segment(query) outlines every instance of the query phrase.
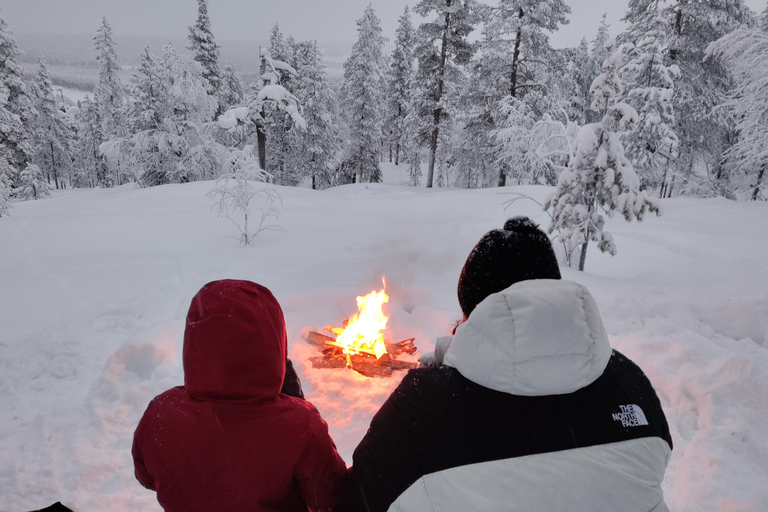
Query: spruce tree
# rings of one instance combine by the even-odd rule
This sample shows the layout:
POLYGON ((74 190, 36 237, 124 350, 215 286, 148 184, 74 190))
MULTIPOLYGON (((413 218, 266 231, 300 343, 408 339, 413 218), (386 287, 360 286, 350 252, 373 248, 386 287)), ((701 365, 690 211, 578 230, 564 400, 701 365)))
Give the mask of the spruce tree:
POLYGON ((100 147, 104 140, 102 133, 102 124, 98 106, 87 97, 80 105, 80 111, 76 118, 76 128, 78 136, 75 143, 75 182, 73 186, 83 188, 100 186, 104 187, 108 185, 108 171, 105 159, 100 152, 100 147))
POLYGON ((0 155, 0 218, 7 214, 7 212, 10 207, 10 198, 12 190, 12 186, 10 178, 10 168, 4 156, 0 155))
POLYGON ((627 89, 626 100, 639 113, 638 127, 625 137, 627 155, 631 158, 642 185, 652 190, 658 188, 660 197, 664 197, 668 169, 671 162, 678 156, 678 138, 673 129, 675 122, 673 108, 674 80, 679 77, 679 70, 676 65, 665 65, 665 24, 662 18, 654 17, 648 25, 647 31, 626 47, 628 61, 621 71, 627 89))
POLYGON ((561 174, 555 191, 544 204, 545 209, 551 210, 552 219, 548 232, 558 231, 556 239, 564 244, 569 262, 571 253, 580 246, 579 271, 584 269, 588 244, 591 240, 597 242, 600 250, 615 256, 617 249, 612 236, 603 229, 605 221, 600 209, 610 218, 619 212, 628 222, 633 219, 642 220, 648 210, 660 213, 660 203, 640 190, 640 184, 631 163, 626 157, 618 134, 633 128, 637 121, 637 114, 631 106, 616 101, 622 91, 622 86, 618 73, 620 58, 619 52, 610 52, 603 66, 604 72, 595 79, 591 88, 593 95, 593 109, 603 112, 603 119, 598 123, 588 124, 581 128, 577 137, 575 150, 566 169, 561 174))
POLYGON ((727 114, 734 124, 739 139, 725 152, 726 162, 733 169, 735 186, 739 194, 747 193, 747 197, 752 200, 767 200, 768 196, 765 192, 768 168, 768 90, 768 32, 758 29, 741 29, 730 33, 710 45, 706 51, 709 58, 718 57, 724 60, 735 79, 736 87, 728 93, 726 101, 717 108, 727 114))
MULTIPOLYGON (((482 59, 479 67, 485 78, 496 89, 503 92, 497 100, 509 105, 521 101, 538 110, 544 110, 532 104, 545 85, 546 66, 554 61, 554 53, 549 44, 548 35, 544 32, 552 32, 558 29, 559 25, 568 23, 567 15, 571 9, 561 0, 501 0, 497 6, 485 10, 484 19, 485 25, 481 42, 482 59)), ((499 165, 498 186, 505 186, 508 171, 512 166, 502 160, 499 165)))
POLYGON ((418 63, 417 79, 422 96, 414 101, 421 102, 421 114, 428 117, 431 125, 429 137, 429 151, 426 187, 433 187, 435 165, 440 138, 440 130, 445 114, 444 96, 450 83, 454 83, 461 79, 461 70, 457 67, 467 64, 471 59, 474 49, 468 38, 478 20, 477 5, 474 0, 422 0, 414 7, 414 11, 425 18, 433 15, 434 18, 421 24, 417 31, 416 56, 418 63))
POLYGON ((383 47, 386 39, 382 36, 381 22, 370 4, 365 10, 363 16, 357 22, 357 41, 353 46, 351 54, 344 64, 344 93, 346 100, 346 114, 349 130, 349 135, 343 165, 344 171, 351 181, 362 182, 381 182, 379 162, 382 140, 382 125, 384 118, 383 91, 384 76, 383 61, 383 47))
POLYGON ((72 144, 74 136, 73 129, 54 94, 52 84, 44 60, 40 56, 38 73, 34 82, 35 86, 36 108, 38 114, 34 123, 34 160, 46 177, 49 183, 52 179, 56 189, 64 188, 66 183, 62 181, 63 177, 62 172, 70 170, 72 163, 72 144))
POLYGON ((42 170, 36 165, 31 163, 19 174, 19 184, 15 191, 17 196, 23 200, 27 200, 31 199, 35 200, 50 194, 51 187, 46 180, 42 170))
POLYGON ((178 55, 173 46, 168 44, 161 59, 155 59, 145 47, 137 81, 132 120, 135 131, 129 136, 115 139, 104 145, 104 152, 111 158, 123 158, 143 186, 150 186, 215 178, 218 173, 219 166, 225 157, 223 148, 214 141, 207 129, 207 122, 217 107, 217 100, 208 94, 202 68, 198 63, 178 55))
POLYGON ((624 19, 629 23, 629 34, 641 34, 647 32, 647 24, 653 19, 648 15, 657 9, 665 21, 667 38, 664 42, 666 48, 665 65, 677 65, 681 73, 680 79, 675 83, 674 112, 678 113, 673 128, 679 139, 679 157, 672 162, 673 169, 692 193, 728 193, 729 169, 723 165, 723 152, 735 139, 735 134, 725 121, 714 114, 716 106, 724 101, 728 91, 733 85, 732 78, 720 59, 705 59, 705 50, 709 44, 735 29, 753 24, 752 13, 741 0, 674 0, 663 5, 655 0, 630 0, 628 12, 624 19))
POLYGON ((222 88, 219 103, 225 110, 231 107, 236 106, 241 104, 245 95, 242 85, 237 75, 235 67, 231 64, 227 64, 225 67, 222 80, 222 88))
MULTIPOLYGON (((292 121, 289 115, 276 105, 271 103, 265 105, 265 117, 266 125, 264 129, 266 138, 270 141, 270 150, 266 156, 266 165, 276 184, 295 186, 300 178, 297 170, 289 167, 288 161, 290 157, 292 136, 290 132, 292 121)), ((295 43, 291 37, 285 39, 277 24, 270 31, 269 63, 283 63, 290 67, 290 72, 279 65, 273 70, 271 69, 266 72, 271 73, 275 76, 269 80, 283 87, 289 92, 293 94, 295 89, 293 81, 296 64, 294 56, 295 50, 295 43)))
POLYGON ((401 148, 407 143, 405 120, 411 105, 411 91, 413 84, 413 71, 414 59, 413 52, 414 30, 411 21, 408 6, 406 6, 403 13, 400 17, 398 27, 395 34, 395 47, 392 52, 388 80, 388 87, 389 91, 387 109, 388 109, 386 123, 390 147, 390 161, 394 160, 395 165, 399 165, 401 148))
POLYGON ((3 161, 5 178, 15 184, 20 175, 32 161, 31 124, 36 114, 34 107, 32 95, 27 83, 23 80, 24 70, 19 61, 21 53, 14 38, 9 34, 5 21, 0 17, 0 157, 3 161))
MULTIPOLYGON (((103 17, 102 24, 93 40, 97 55, 96 59, 99 67, 99 78, 94 90, 94 101, 97 106, 101 123, 101 135, 105 141, 115 138, 123 137, 127 133, 126 124, 124 88, 119 75, 120 69, 112 38, 112 30, 106 19, 103 17)), ((115 161, 111 162, 107 161, 108 174, 99 181, 99 185, 108 187, 122 184, 125 178, 121 172, 121 161, 115 161)))
POLYGON ((297 77, 294 81, 296 97, 303 106, 302 114, 306 122, 306 130, 291 130, 293 147, 289 159, 289 166, 298 177, 310 177, 312 189, 323 189, 335 184, 334 172, 338 164, 338 154, 341 148, 341 141, 335 95, 328 83, 320 51, 315 41, 299 43, 296 48, 297 77))
POLYGON ((219 101, 222 90, 223 75, 219 67, 220 49, 214 38, 208 13, 208 0, 198 0, 198 16, 195 24, 188 27, 189 31, 188 38, 190 42, 187 48, 193 52, 194 60, 202 66, 202 75, 208 82, 206 87, 208 94, 216 98, 219 103, 214 115, 218 115, 225 110, 226 106, 219 101))

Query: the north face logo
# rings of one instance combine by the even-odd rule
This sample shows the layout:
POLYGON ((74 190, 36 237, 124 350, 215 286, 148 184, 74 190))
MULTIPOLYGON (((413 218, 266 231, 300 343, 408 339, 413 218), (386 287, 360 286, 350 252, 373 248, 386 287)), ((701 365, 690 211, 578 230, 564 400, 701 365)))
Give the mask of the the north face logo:
POLYGON ((637 405, 632 404, 628 405, 620 405, 621 412, 612 414, 613 421, 621 421, 623 427, 629 427, 640 426, 649 424, 645 415, 641 408, 637 405))

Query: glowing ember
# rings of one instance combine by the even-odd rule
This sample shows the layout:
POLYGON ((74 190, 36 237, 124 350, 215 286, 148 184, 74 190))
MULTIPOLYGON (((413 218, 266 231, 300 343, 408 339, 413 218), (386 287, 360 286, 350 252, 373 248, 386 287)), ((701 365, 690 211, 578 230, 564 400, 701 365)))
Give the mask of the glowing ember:
POLYGON ((342 348, 347 355, 352 354, 365 353, 375 355, 378 360, 388 354, 383 334, 388 318, 382 311, 383 304, 388 302, 389 298, 384 289, 387 285, 383 277, 382 279, 384 287, 381 291, 372 291, 369 295, 357 297, 358 313, 351 316, 344 329, 329 326, 325 328, 338 335, 335 342, 329 344, 342 348))

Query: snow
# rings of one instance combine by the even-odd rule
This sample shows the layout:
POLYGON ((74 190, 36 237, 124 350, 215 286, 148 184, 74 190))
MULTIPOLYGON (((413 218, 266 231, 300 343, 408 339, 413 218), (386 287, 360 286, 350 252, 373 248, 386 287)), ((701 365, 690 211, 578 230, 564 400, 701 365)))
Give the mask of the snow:
MULTIPOLYGON (((190 299, 206 281, 223 278, 251 279, 272 289, 284 309, 289 333, 289 350, 307 395, 325 417, 342 456, 348 463, 373 414, 401 379, 401 372, 388 379, 368 379, 350 370, 314 370, 306 359, 318 352, 302 339, 307 330, 340 323, 357 309, 355 297, 381 288, 381 276, 386 275, 390 334, 395 339, 414 337, 422 354, 432 349, 435 337, 447 334, 461 314, 455 291, 459 272, 471 248, 487 230, 501 227, 508 216, 528 215, 545 228, 550 220, 533 201, 517 201, 505 210, 510 191, 527 194, 541 202, 553 189, 534 186, 478 190, 409 188, 406 167, 384 166, 385 185, 347 185, 320 192, 304 188, 277 187, 283 203, 278 222, 285 230, 262 232, 248 248, 238 244, 236 228, 210 210, 214 202, 206 196, 215 183, 201 182, 141 189, 128 185, 112 189, 54 191, 50 198, 15 203, 0 226, 0 510, 19 511, 37 509, 59 500, 77 511, 160 510, 153 495, 134 480, 130 451, 133 430, 151 397, 182 382, 181 349, 184 320, 190 299)), ((563 277, 587 285, 600 307, 612 345, 637 362, 655 385, 669 420, 675 446, 663 488, 671 511, 758 511, 768 509, 768 442, 764 439, 768 417, 768 204, 718 199, 664 199, 664 216, 628 224, 619 218, 605 220, 620 250, 616 258, 591 250, 584 273, 563 267, 563 277)))

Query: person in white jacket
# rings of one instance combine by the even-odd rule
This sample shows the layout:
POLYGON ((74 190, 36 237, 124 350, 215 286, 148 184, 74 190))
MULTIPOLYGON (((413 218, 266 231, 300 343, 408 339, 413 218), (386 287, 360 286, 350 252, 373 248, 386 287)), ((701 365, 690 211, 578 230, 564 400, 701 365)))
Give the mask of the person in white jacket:
POLYGON ((625 356, 611 349, 595 300, 582 285, 562 279, 549 238, 529 219, 519 217, 508 220, 502 229, 486 233, 469 255, 459 279, 458 296, 465 318, 453 336, 439 340, 428 367, 411 370, 373 418, 369 430, 353 454, 352 476, 355 489, 347 510, 387 511, 561 511, 666 512, 661 485, 672 447, 668 425, 656 393, 643 372, 625 356))

